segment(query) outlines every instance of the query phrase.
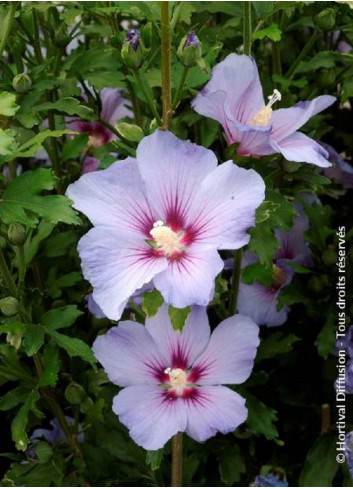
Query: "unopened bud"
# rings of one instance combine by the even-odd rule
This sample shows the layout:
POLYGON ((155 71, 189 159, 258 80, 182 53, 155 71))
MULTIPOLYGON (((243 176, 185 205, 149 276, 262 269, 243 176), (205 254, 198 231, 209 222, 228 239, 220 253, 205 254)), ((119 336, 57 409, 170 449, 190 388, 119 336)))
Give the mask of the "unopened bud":
POLYGON ((0 309, 2 313, 6 316, 13 316, 17 314, 19 310, 19 304, 18 300, 14 297, 7 297, 1 300, 0 301, 0 309))
POLYGON ((197 36, 194 31, 190 31, 186 36, 184 36, 180 43, 177 53, 179 59, 184 66, 188 68, 196 65, 198 59, 201 58, 201 44, 197 36))
POLYGON ((21 246, 25 243, 26 239, 26 233, 25 229, 21 224, 15 223, 11 223, 8 229, 8 239, 11 244, 15 246, 21 246))
POLYGON ((329 8, 327 8, 318 13, 315 17, 315 21, 318 28, 322 31, 327 31, 333 29, 335 25, 335 13, 333 9, 329 8))
POLYGON ((130 68, 135 69, 139 68, 142 64, 144 60, 148 50, 144 46, 142 39, 141 39, 139 30, 135 29, 130 29, 127 34, 122 47, 121 54, 123 60, 126 66, 130 68))
POLYGON ((82 386, 75 382, 71 382, 67 387, 65 391, 65 397, 69 403, 74 405, 79 404, 86 398, 86 394, 82 386))
POLYGON ((32 82, 29 76, 25 73, 20 73, 15 76, 12 81, 12 85, 14 89, 17 93, 24 93, 30 90, 31 86, 32 86, 32 82))

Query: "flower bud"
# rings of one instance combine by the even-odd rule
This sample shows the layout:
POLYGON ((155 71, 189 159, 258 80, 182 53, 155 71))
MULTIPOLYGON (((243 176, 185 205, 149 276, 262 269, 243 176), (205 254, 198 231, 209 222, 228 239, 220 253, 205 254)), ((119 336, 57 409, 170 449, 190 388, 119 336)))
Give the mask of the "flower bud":
POLYGON ((335 13, 333 9, 329 8, 327 8, 318 13, 315 17, 315 22, 318 28, 322 31, 327 31, 333 29, 335 25, 335 13))
POLYGON ((2 313, 6 316, 13 316, 17 314, 19 310, 19 304, 18 300, 14 297, 7 297, 1 300, 0 301, 0 309, 2 313))
POLYGON ((198 59, 201 58, 201 44, 197 36, 194 31, 190 31, 186 36, 184 36, 180 43, 177 53, 179 59, 184 66, 188 68, 196 65, 198 59))
POLYGON ((11 244, 15 246, 21 246, 25 243, 26 239, 26 233, 25 229, 21 224, 15 223, 11 223, 8 229, 8 239, 11 244))
POLYGON ((28 91, 31 87, 32 83, 30 77, 25 73, 19 73, 14 77, 12 81, 12 85, 14 89, 17 93, 24 93, 28 91))
POLYGON ((65 397, 69 403, 74 405, 79 404, 86 398, 86 394, 82 386, 75 382, 71 382, 67 387, 65 391, 65 397))
POLYGON ((142 64, 144 60, 147 51, 140 36, 139 30, 135 29, 130 29, 127 34, 122 47, 121 54, 123 60, 126 66, 130 68, 135 69, 139 68, 142 64))

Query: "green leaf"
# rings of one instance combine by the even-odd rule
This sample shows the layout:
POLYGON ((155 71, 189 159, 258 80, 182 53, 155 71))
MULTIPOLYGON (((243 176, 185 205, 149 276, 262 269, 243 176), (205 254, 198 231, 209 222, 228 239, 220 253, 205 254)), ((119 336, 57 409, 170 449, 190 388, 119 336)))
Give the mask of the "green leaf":
POLYGON ((0 367, 0 386, 10 381, 15 381, 22 380, 26 381, 30 387, 34 382, 33 376, 31 372, 20 363, 17 352, 15 348, 11 346, 3 343, 0 347, 0 358, 1 362, 0 367))
POLYGON ((77 158, 86 147, 87 147, 89 134, 87 133, 83 133, 78 135, 73 138, 67 139, 63 146, 62 153, 62 160, 65 161, 77 158))
POLYGON ((55 387, 58 380, 59 373, 60 369, 60 360, 58 350, 54 344, 50 344, 46 346, 41 357, 43 366, 43 371, 42 375, 39 380, 39 386, 46 386, 55 387))
POLYGON ((142 303, 142 309, 148 317, 152 317, 155 316, 159 309, 162 305, 164 301, 162 296, 160 292, 156 290, 153 290, 153 291, 145 293, 143 296, 142 303))
POLYGON ((95 359, 92 351, 90 347, 80 339, 67 336, 57 332, 58 331, 52 330, 47 328, 46 331, 56 343, 60 347, 66 350, 70 357, 77 356, 95 366, 95 359))
POLYGON ((80 104, 79 100, 72 97, 65 97, 55 102, 49 102, 38 105, 36 108, 37 111, 43 111, 54 110, 71 116, 76 115, 83 119, 88 120, 94 120, 97 118, 93 110, 90 108, 80 104))
POLYGON ((252 284, 255 280, 267 287, 271 286, 273 281, 273 271, 272 267, 268 269, 259 263, 254 263, 249 265, 243 270, 242 275, 242 282, 246 284, 252 284))
POLYGON ((45 326, 51 330, 54 330, 68 327, 74 324, 77 318, 84 313, 78 309, 76 305, 69 305, 50 310, 41 317, 41 323, 45 326))
POLYGON ((54 224, 60 222, 64 222, 70 224, 79 224, 82 222, 71 207, 69 199, 62 195, 39 195, 43 190, 52 190, 56 182, 54 175, 50 169, 40 168, 36 170, 26 172, 10 182, 0 199, 0 218, 6 225, 15 222, 27 225, 33 227, 38 221, 38 216, 42 217, 54 224))
POLYGON ((143 137, 144 137, 144 134, 142 130, 139 126, 133 124, 129 124, 124 122, 121 122, 116 125, 116 128, 120 135, 125 139, 132 142, 140 142, 143 137))
POLYGON ((175 331, 182 331, 183 328, 185 324, 187 318, 191 310, 190 306, 187 307, 182 309, 174 308, 173 306, 169 306, 168 310, 172 325, 175 331))
POLYGON ((17 450, 24 451, 27 449, 28 444, 29 440, 26 433, 26 429, 28 421, 28 416, 30 411, 35 409, 35 403, 39 400, 40 396, 37 390, 32 390, 26 401, 20 409, 13 420, 11 427, 12 431, 12 438, 15 443, 17 450))
POLYGON ((65 134, 72 134, 74 131, 66 130, 55 130, 53 131, 49 130, 45 130, 36 135, 32 138, 29 139, 24 143, 17 147, 14 153, 13 158, 22 158, 34 156, 39 150, 43 148, 43 143, 47 138, 52 137, 56 138, 60 137, 65 134))
POLYGON ((292 345, 300 339, 294 334, 289 334, 284 332, 276 331, 271 333, 271 335, 267 338, 261 341, 260 345, 257 352, 256 361, 260 361, 266 359, 272 358, 275 356, 287 353, 293 350, 293 346, 292 345))
POLYGON ((2 115, 8 117, 12 117, 17 111, 20 107, 20 106, 16 104, 16 95, 12 93, 8 92, 1 92, 0 95, 0 115, 2 115))
POLYGON ((61 289, 64 288, 73 286, 82 280, 82 274, 79 272, 71 272, 64 275, 54 280, 48 280, 48 289, 49 295, 53 297, 53 298, 57 298, 61 296, 61 289))
POLYGON ((9 410, 15 407, 19 404, 25 402, 30 392, 28 388, 20 386, 8 392, 3 396, 1 397, 0 402, 0 411, 4 411, 9 410))
MULTIPOLYGON (((125 77, 122 72, 116 71, 96 71, 92 72, 85 72, 85 79, 89 84, 94 86, 96 90, 101 90, 106 87, 117 88, 123 88, 125 85, 125 77)), ((85 54, 88 52, 86 50, 85 54)))
POLYGON ((45 332, 41 325, 36 325, 32 324, 25 327, 23 334, 23 344, 25 352, 28 356, 32 356, 40 349, 44 342, 44 338, 45 332))
POLYGON ((299 487, 331 487, 334 478, 339 467, 339 466, 336 460, 336 437, 333 435, 326 434, 319 437, 309 451, 302 471, 300 475, 299 482, 299 487))
POLYGON ((276 202, 266 201, 265 201, 261 203, 261 205, 257 208, 256 213, 256 224, 260 224, 266 221, 279 209, 280 205, 280 204, 276 202))
POLYGON ((272 1, 268 1, 264 2, 265 1, 253 1, 252 3, 252 7, 254 8, 256 15, 259 19, 263 19, 269 16, 273 11, 275 7, 276 2, 272 1))
POLYGON ((229 448, 229 446, 219 452, 218 456, 221 479, 226 485, 232 487, 234 483, 240 481, 242 473, 245 473, 246 469, 242 452, 239 446, 233 443, 229 448))
POLYGON ((337 320, 336 313, 333 313, 332 310, 328 312, 327 317, 325 323, 318 336, 316 342, 317 349, 320 356, 326 359, 332 352, 334 348, 336 340, 336 336, 337 320))
POLYGON ((150 466, 152 470, 157 470, 160 466, 163 456, 164 450, 163 448, 161 449, 153 451, 149 450, 148 450, 146 454, 146 464, 150 466))
POLYGON ((273 423, 277 420, 276 411, 255 398, 251 396, 247 398, 246 404, 248 409, 248 416, 247 423, 252 432, 256 434, 261 434, 265 436, 268 440, 272 440, 278 438, 278 432, 276 428, 273 423))
POLYGON ((45 441, 39 441, 35 446, 35 451, 39 461, 39 463, 45 463, 49 461, 52 457, 53 453, 53 451, 49 443, 45 441))
POLYGON ((267 223, 257 224, 255 228, 251 228, 250 231, 251 239, 249 243, 249 250, 255 252, 257 255, 260 263, 264 265, 267 269, 268 268, 272 267, 274 255, 279 246, 279 243, 272 230, 267 223))
POLYGON ((253 32, 252 37, 253 40, 259 39, 261 40, 267 37, 272 40, 276 42, 277 42, 281 40, 282 31, 278 28, 277 24, 272 24, 266 28, 253 32))
POLYGON ((38 225, 36 234, 26 241, 25 246, 24 244, 25 260, 26 266, 28 266, 37 253, 41 244, 51 233, 54 229, 55 225, 49 222, 42 220, 38 225))
POLYGON ((6 156, 13 155, 17 144, 14 137, 14 132, 11 130, 6 130, 0 129, 0 155, 6 156))
POLYGON ((296 73, 303 73, 314 70, 318 70, 320 68, 330 68, 334 67, 337 61, 342 61, 342 57, 340 53, 333 51, 322 51, 312 56, 309 61, 302 61, 297 68, 296 73))

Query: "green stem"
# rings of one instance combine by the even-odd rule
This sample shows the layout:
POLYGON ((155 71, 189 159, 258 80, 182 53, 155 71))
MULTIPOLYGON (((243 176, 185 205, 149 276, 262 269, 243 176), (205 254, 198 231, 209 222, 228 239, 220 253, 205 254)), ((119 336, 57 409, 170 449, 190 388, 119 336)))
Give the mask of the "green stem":
POLYGON ((9 8, 9 10, 3 22, 2 27, 2 34, 0 42, 0 56, 2 56, 2 54, 6 46, 10 32, 11 32, 12 25, 14 20, 15 13, 17 6, 17 2, 11 2, 9 8))
POLYGON ((18 293, 17 290, 15 283, 9 270, 2 250, 0 247, 0 270, 6 285, 12 295, 17 298, 18 293))
POLYGON ((176 92, 173 100, 172 109, 174 110, 180 100, 181 95, 185 82, 189 68, 184 66, 181 78, 176 92))
POLYGON ((150 88, 145 77, 144 71, 140 69, 134 69, 133 72, 138 83, 141 89, 147 100, 147 102, 159 126, 160 125, 163 124, 156 108, 150 88))
POLYGON ((161 129, 169 131, 173 112, 171 101, 171 30, 170 25, 169 4, 168 0, 160 2, 161 12, 161 63, 162 85, 162 102, 163 112, 162 119, 163 123, 161 129))
POLYGON ((237 303, 239 287, 240 277, 241 271, 242 251, 243 250, 239 249, 234 252, 234 264, 233 269, 232 284, 230 300, 229 309, 229 316, 235 315, 237 308, 237 303))
POLYGON ((243 38, 244 54, 250 56, 251 52, 251 37, 252 33, 251 12, 251 1, 244 1, 243 3, 244 15, 243 34, 243 38))
POLYGON ((171 487, 182 487, 182 472, 183 450, 183 435, 181 431, 172 437, 172 458, 171 481, 171 487))
POLYGON ((119 140, 121 137, 119 133, 115 128, 114 126, 113 126, 108 122, 100 117, 98 117, 98 121, 108 129, 114 134, 119 137, 119 140))
POLYGON ((18 258, 18 291, 20 297, 22 290, 25 278, 26 270, 25 255, 23 246, 19 246, 17 247, 16 247, 18 258))
POLYGON ((298 66, 302 60, 310 51, 314 45, 317 39, 319 34, 316 30, 311 36, 303 48, 288 70, 285 75, 286 78, 290 78, 293 77, 298 67, 298 66))

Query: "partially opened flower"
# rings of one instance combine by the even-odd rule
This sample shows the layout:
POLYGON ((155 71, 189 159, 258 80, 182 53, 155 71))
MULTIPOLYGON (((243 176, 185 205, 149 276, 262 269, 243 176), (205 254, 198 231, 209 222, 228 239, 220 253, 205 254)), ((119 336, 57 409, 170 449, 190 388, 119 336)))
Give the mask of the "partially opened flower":
MULTIPOLYGON (((308 220, 301 207, 297 203, 297 207, 300 212, 293 225, 292 229, 288 232, 283 232, 279 230, 275 230, 276 236, 280 244, 280 246, 275 255, 273 265, 273 272, 274 280, 272 285, 268 287, 256 281, 248 286, 241 281, 239 285, 238 310, 241 314, 249 315, 257 324, 269 326, 278 326, 283 324, 287 319, 289 307, 285 306, 277 311, 278 297, 282 289, 292 281, 294 272, 290 265, 291 262, 308 267, 312 267, 312 261, 309 247, 304 238, 304 232, 308 229, 309 225, 308 220)), ((247 266, 258 261, 256 254, 245 251, 241 265, 243 269, 247 266)))
POLYGON ((136 443, 148 450, 156 450, 162 448, 171 437, 179 432, 186 432, 191 438, 201 442, 213 436, 218 432, 227 433, 232 431, 247 419, 246 400, 230 389, 220 384, 241 384, 250 376, 259 340, 258 335, 258 327, 250 318, 239 315, 232 316, 221 323, 210 336, 210 329, 205 308, 196 306, 191 311, 182 332, 174 330, 171 324, 167 306, 163 305, 154 317, 146 319, 146 326, 130 321, 124 321, 104 335, 97 338, 93 346, 94 355, 101 363, 112 382, 124 388, 113 400, 113 410, 119 417, 121 422, 128 427, 131 436, 136 443))
POLYGON ((271 109, 273 105, 281 99, 281 95, 276 89, 265 104, 256 63, 250 56, 230 54, 213 69, 211 79, 205 87, 194 100, 192 104, 196 112, 216 120, 222 124, 229 144, 239 143, 237 151, 239 155, 260 156, 281 153, 289 161, 312 163, 322 167, 331 166, 327 159, 327 151, 315 141, 298 131, 310 118, 328 107, 335 101, 334 97, 326 95, 318 97, 310 101, 297 103, 294 107, 276 110, 271 109))
POLYGON ((75 208, 83 212, 95 226, 80 241, 78 247, 84 275, 93 285, 93 298, 108 318, 118 320, 130 296, 145 284, 153 280, 153 284, 162 294, 167 303, 179 308, 193 304, 206 305, 213 298, 215 277, 223 269, 223 262, 216 250, 223 249, 238 249, 250 241, 246 230, 254 224, 255 210, 264 198, 264 181, 255 171, 239 168, 230 161, 218 166, 215 155, 211 151, 186 141, 181 141, 169 132, 157 131, 142 140, 138 147, 136 160, 132 158, 117 162, 106 170, 86 174, 68 188, 68 196, 73 200, 75 208))

